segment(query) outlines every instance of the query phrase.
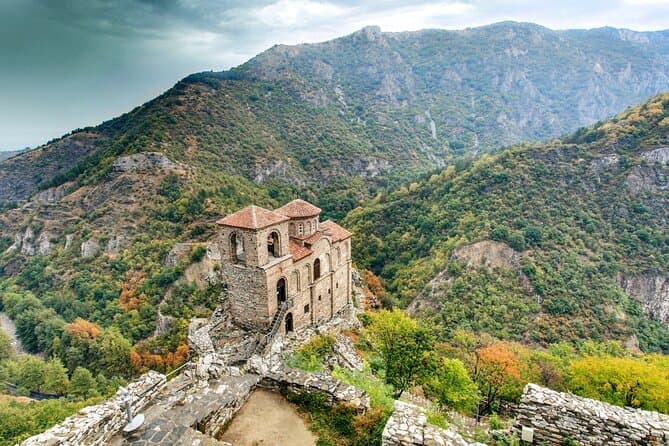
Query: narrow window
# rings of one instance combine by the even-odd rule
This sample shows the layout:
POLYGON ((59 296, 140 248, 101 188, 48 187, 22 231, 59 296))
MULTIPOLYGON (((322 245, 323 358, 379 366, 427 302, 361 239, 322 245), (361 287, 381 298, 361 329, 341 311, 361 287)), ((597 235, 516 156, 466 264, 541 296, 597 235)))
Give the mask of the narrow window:
POLYGON ((304 228, 302 223, 301 222, 298 226, 298 235, 301 236, 304 234, 304 228))
POLYGON ((310 309, 309 304, 308 304, 304 306, 304 312, 305 314, 309 313, 310 309))
POLYGON ((268 254, 272 257, 279 257, 280 249, 280 244, 279 234, 273 230, 268 236, 267 242, 267 246, 268 254))
POLYGON ((314 262, 314 280, 317 280, 319 277, 320 279, 320 265, 321 267, 320 259, 316 259, 314 262))
POLYGON ((230 250, 232 261, 236 263, 241 263, 245 261, 245 256, 243 239, 241 235, 235 232, 233 232, 230 237, 230 250))

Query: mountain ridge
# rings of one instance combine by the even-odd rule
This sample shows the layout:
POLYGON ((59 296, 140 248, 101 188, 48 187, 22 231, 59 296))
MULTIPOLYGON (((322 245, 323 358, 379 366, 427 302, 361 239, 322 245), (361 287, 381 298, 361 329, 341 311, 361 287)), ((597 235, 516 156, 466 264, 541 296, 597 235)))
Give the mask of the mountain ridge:
MULTIPOLYGON (((341 38, 314 44, 274 46, 240 66, 224 72, 205 72, 189 75, 155 99, 101 125, 79 130, 31 152, 35 165, 50 166, 46 169, 30 169, 30 162, 18 169, 16 164, 0 163, 0 200, 24 200, 38 190, 79 176, 107 158, 143 150, 168 152, 185 162, 202 150, 220 158, 216 167, 260 183, 275 180, 295 185, 331 183, 339 178, 363 178, 363 189, 383 185, 405 175, 405 169, 417 173, 441 166, 460 156, 493 150, 522 141, 556 137, 612 114, 669 87, 669 39, 666 32, 632 33, 622 30, 553 31, 538 25, 506 22, 458 31, 430 30, 401 33, 382 33, 378 27, 368 27, 341 38), (105 154, 95 155, 100 147, 91 142, 77 149, 80 131, 100 136, 105 154), (57 162, 49 159, 40 164, 38 154, 54 145, 63 155, 57 162), (240 169, 234 163, 247 156, 240 169), (186 154, 185 147, 198 149, 186 154)), ((211 159, 191 161, 206 168, 211 159)))

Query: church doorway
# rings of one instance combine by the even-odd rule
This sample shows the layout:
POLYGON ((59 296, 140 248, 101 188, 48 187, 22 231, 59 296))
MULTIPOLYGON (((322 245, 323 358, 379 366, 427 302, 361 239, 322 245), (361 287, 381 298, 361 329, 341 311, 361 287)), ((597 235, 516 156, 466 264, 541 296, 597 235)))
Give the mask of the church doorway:
POLYGON ((276 293, 277 299, 277 306, 281 306, 282 303, 286 301, 286 282, 284 278, 281 278, 277 283, 276 293))
POLYGON ((286 334, 293 331, 293 317, 292 313, 288 313, 285 318, 285 330, 286 334))

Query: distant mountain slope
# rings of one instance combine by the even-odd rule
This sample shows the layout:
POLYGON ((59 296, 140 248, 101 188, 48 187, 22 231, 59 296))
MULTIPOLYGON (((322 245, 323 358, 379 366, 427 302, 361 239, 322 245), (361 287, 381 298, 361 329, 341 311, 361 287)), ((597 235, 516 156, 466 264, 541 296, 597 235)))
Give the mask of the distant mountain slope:
POLYGON ((444 329, 446 337, 457 327, 489 332, 502 337, 541 343, 612 338, 639 344, 643 350, 669 350, 669 105, 669 94, 665 93, 598 125, 578 131, 572 136, 546 144, 521 146, 479 159, 472 163, 462 162, 375 200, 351 212, 344 223, 354 231, 354 249, 358 266, 372 269, 383 278, 390 294, 418 313, 431 318, 444 329), (657 322, 648 322, 644 315, 657 322))
POLYGON ((200 171, 235 173, 262 185, 274 180, 300 187, 330 185, 336 190, 347 189, 352 197, 360 197, 372 186, 442 165, 458 155, 490 150, 521 141, 556 136, 601 119, 669 87, 669 32, 642 33, 606 28, 587 31, 553 31, 536 25, 507 22, 459 31, 431 30, 401 33, 383 33, 373 27, 324 43, 273 47, 230 72, 193 74, 159 97, 118 118, 94 128, 78 131, 60 140, 0 164, 0 200, 26 199, 38 189, 75 179, 86 182, 96 172, 101 173, 117 156, 142 151, 159 151, 200 171))

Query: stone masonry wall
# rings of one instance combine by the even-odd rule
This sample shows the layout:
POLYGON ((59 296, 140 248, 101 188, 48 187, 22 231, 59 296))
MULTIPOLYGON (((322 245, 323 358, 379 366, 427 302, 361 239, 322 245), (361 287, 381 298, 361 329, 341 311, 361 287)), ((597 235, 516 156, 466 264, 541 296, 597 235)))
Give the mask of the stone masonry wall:
POLYGON ((522 432, 523 427, 534 429, 533 444, 563 445, 568 438, 584 445, 669 445, 669 416, 653 412, 615 406, 602 402, 555 391, 529 383, 524 390, 514 426, 514 430, 522 432))
MULTIPOLYGON (((97 446, 107 444, 110 438, 123 428, 128 422, 122 397, 118 392, 116 396, 97 405, 87 407, 48 430, 38 435, 29 438, 23 442, 21 446, 75 446, 86 445, 97 446)), ((166 380, 165 375, 154 371, 150 371, 134 382, 128 385, 128 390, 132 399, 131 404, 134 415, 143 410, 159 393, 166 380)))
POLYGON ((392 415, 387 422, 382 435, 382 446, 441 446, 445 445, 454 446, 468 446, 471 445, 456 432, 428 424, 426 415, 419 407, 413 404, 400 401, 395 401, 392 415))
POLYGON ((363 412, 370 407, 370 403, 369 396, 363 391, 347 384, 325 373, 312 373, 294 369, 285 368, 268 372, 263 378, 260 384, 264 387, 275 390, 285 389, 291 392, 299 394, 306 393, 322 393, 326 395, 328 402, 333 405, 341 403, 350 405, 363 412))
POLYGON ((268 328, 270 321, 270 317, 268 305, 266 284, 264 271, 260 268, 248 267, 223 262, 221 270, 222 278, 223 283, 227 284, 230 298, 230 307, 231 313, 235 320, 243 326, 251 328, 268 328))

